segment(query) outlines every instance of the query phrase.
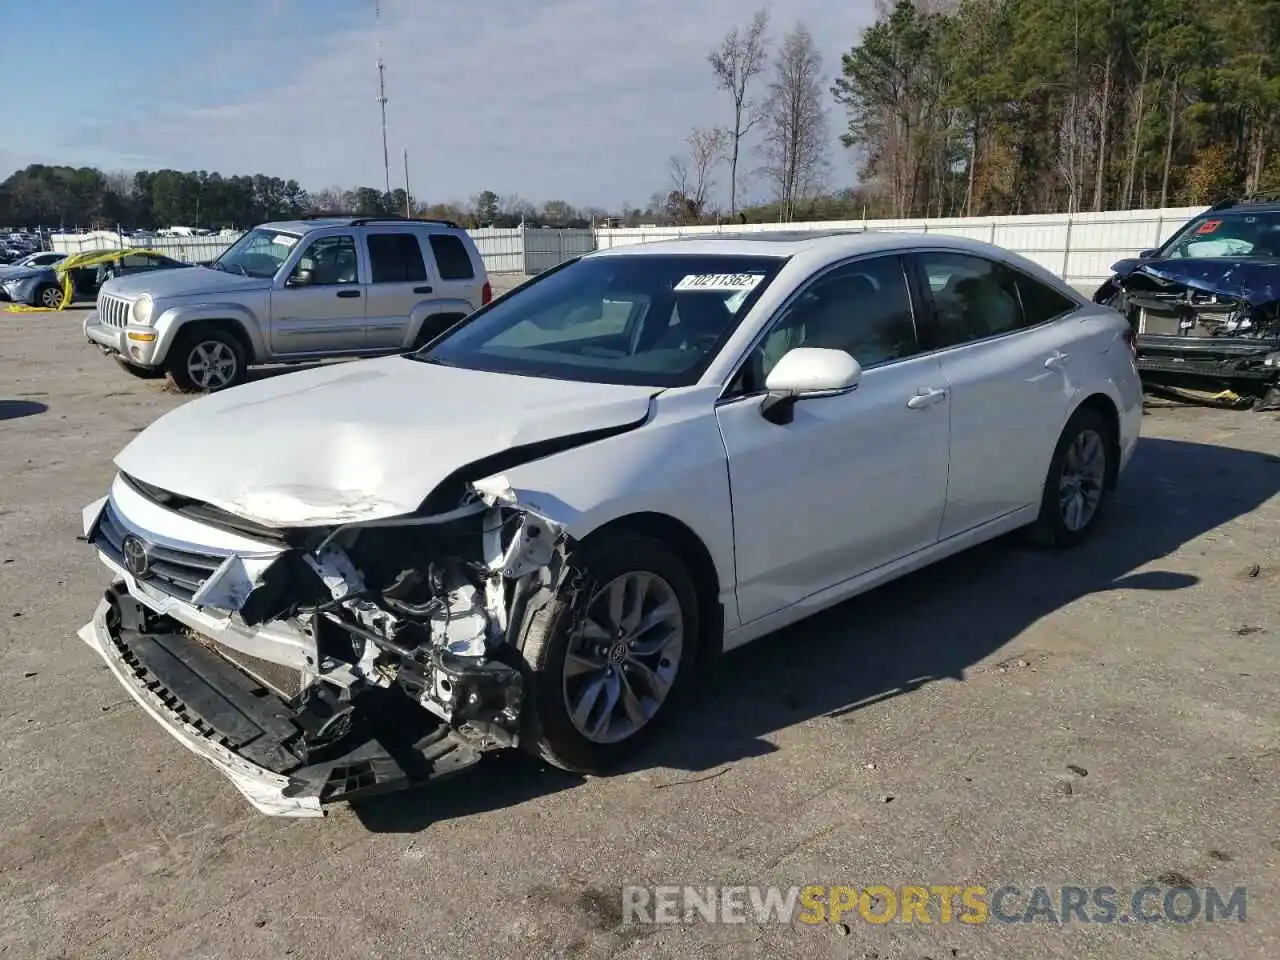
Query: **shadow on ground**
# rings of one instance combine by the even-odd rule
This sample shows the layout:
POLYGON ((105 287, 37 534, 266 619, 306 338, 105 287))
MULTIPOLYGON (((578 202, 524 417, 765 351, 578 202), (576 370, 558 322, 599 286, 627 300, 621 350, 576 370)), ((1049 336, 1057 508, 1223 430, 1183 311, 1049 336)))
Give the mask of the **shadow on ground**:
POLYGON ((38 415, 48 410, 48 406, 43 403, 27 400, 0 400, 0 421, 16 419, 38 415))
MULTIPOLYGON (((689 705, 626 770, 662 767, 691 771, 691 775, 778 749, 762 738, 791 725, 823 715, 856 724, 858 710, 942 679, 964 680, 965 670, 996 652, 1035 622, 1085 596, 1111 590, 1176 591, 1198 582, 1172 563, 1155 570, 1138 570, 1169 557, 1187 542, 1259 507, 1280 490, 1280 463, 1261 453, 1162 439, 1144 439, 1094 537, 1074 551, 1044 552, 1021 546, 1016 536, 991 542, 882 587, 727 655, 715 675, 702 684, 689 705)), ((435 821, 504 806, 575 785, 582 779, 548 768, 526 755, 514 753, 492 757, 458 778, 422 791, 380 798, 356 809, 366 827, 374 832, 413 832, 435 821)))

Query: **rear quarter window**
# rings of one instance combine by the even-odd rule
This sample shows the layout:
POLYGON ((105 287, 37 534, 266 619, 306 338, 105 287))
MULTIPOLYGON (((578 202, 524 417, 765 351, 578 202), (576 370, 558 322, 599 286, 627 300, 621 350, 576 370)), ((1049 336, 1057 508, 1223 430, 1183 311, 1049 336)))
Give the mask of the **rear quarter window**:
POLYGON ((458 237, 447 234, 430 234, 430 245, 442 280, 465 280, 474 279, 475 271, 467 247, 458 237))
POLYGON ((1018 271, 1013 271, 1024 315, 1024 326, 1034 326, 1054 319, 1077 308, 1077 303, 1057 290, 1018 271))

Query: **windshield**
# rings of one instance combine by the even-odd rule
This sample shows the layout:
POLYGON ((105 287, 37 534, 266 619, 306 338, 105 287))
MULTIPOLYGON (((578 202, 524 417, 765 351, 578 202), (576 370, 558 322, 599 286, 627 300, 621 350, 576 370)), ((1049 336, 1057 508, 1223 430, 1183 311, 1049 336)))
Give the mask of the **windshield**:
POLYGON ((250 277, 266 279, 274 277, 300 238, 294 234, 260 228, 255 228, 242 236, 210 264, 213 268, 250 277))
POLYGON ((1280 211, 1262 213, 1216 212, 1196 219, 1166 245, 1161 255, 1166 258, 1181 259, 1214 257, 1251 258, 1280 258, 1280 211))
POLYGON ((471 369, 589 382, 653 386, 683 386, 695 382, 786 261, 776 257, 670 254, 633 254, 582 259, 542 276, 473 315, 464 324, 412 356, 416 359, 471 369))

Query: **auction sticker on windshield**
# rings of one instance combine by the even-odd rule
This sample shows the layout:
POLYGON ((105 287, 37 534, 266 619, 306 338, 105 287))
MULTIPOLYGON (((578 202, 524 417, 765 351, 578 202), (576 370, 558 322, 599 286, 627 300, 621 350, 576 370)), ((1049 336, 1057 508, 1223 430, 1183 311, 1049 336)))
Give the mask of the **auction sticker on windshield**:
POLYGON ((742 273, 744 274, 713 274, 685 275, 673 288, 676 292, 697 290, 702 291, 750 291, 762 281, 764 275, 742 273))
POLYGON ((290 248, 296 243, 298 238, 285 234, 277 234, 272 239, 272 244, 290 248))

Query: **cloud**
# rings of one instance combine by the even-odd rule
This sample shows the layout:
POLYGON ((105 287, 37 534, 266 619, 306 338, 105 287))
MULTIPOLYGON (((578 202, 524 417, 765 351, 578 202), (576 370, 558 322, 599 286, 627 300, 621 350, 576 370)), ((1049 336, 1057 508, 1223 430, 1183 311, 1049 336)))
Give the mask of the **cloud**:
MULTIPOLYGON (((380 29, 375 30, 372 6, 363 17, 350 9, 327 29, 289 30, 289 22, 311 7, 278 0, 269 7, 271 29, 249 31, 250 41, 191 69, 190 77, 209 77, 203 89, 187 80, 176 103, 132 111, 72 132, 63 147, 129 156, 140 165, 274 174, 297 179, 312 190, 335 184, 382 185, 383 171, 375 60, 379 36, 386 68, 388 131, 393 187, 403 182, 402 150, 408 149, 412 192, 426 200, 462 199, 486 188, 536 199, 562 198, 576 203, 615 206, 625 199, 637 203, 667 186, 667 162, 691 127, 726 123, 730 116, 727 98, 713 84, 705 55, 727 30, 750 19, 752 6, 739 0, 491 0, 482 5, 383 0, 380 29)), ((775 14, 774 35, 802 18, 822 44, 828 75, 838 69, 840 55, 873 17, 873 0, 797 0, 775 14)), ((838 170, 848 167, 837 146, 834 113, 831 156, 838 170)))

